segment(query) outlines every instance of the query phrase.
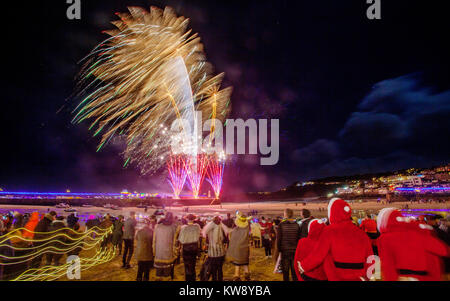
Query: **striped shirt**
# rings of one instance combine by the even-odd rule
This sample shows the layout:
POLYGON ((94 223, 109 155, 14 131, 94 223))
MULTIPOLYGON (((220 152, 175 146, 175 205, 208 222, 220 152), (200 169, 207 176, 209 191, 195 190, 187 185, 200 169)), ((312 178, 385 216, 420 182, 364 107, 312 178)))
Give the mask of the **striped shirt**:
POLYGON ((219 226, 212 221, 206 225, 203 230, 203 236, 206 237, 207 235, 209 241, 208 248, 208 256, 211 257, 220 257, 225 256, 226 250, 225 252, 225 247, 223 242, 224 240, 224 233, 220 224, 219 226))

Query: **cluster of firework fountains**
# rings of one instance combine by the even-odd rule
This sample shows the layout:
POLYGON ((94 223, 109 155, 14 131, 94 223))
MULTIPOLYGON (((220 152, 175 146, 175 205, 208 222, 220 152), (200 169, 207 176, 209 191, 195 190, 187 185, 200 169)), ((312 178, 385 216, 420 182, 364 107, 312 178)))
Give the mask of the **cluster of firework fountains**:
POLYGON ((215 153, 210 155, 203 153, 196 156, 192 156, 183 154, 172 154, 167 162, 167 166, 169 173, 169 181, 174 193, 174 198, 179 198, 181 192, 186 182, 192 192, 193 198, 198 198, 200 193, 201 187, 205 179, 209 182, 214 192, 215 197, 217 200, 220 196, 222 185, 223 176, 225 164, 225 156, 222 154, 219 155, 215 153))
POLYGON ((199 37, 188 29, 188 19, 176 15, 172 8, 167 7, 163 10, 152 6, 149 11, 139 7, 128 7, 129 13, 117 13, 120 19, 111 23, 118 29, 105 31, 110 37, 97 46, 84 60, 85 64, 80 74, 79 93, 83 98, 74 111, 73 123, 79 123, 87 119, 93 119, 90 129, 94 130, 96 136, 102 133, 102 138, 97 151, 114 138, 118 137, 125 140, 127 146, 123 153, 125 165, 133 164, 140 168, 142 174, 154 173, 167 166, 169 182, 177 199, 187 180, 194 197, 198 197, 205 177, 210 182, 217 198, 220 194, 225 161, 225 157, 217 152, 204 152, 195 141, 197 140, 195 112, 202 112, 202 122, 208 119, 224 121, 231 109, 230 100, 232 88, 220 89, 224 74, 213 75, 213 66, 208 63, 199 37), (180 125, 174 129, 174 125, 178 120, 180 125))

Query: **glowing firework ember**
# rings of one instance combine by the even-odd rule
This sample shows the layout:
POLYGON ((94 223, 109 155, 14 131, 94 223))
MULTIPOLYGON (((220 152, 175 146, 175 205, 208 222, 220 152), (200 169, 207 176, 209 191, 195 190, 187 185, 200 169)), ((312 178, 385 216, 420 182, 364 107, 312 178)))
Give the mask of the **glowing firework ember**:
MULTIPOLYGON (((119 136, 128 142, 124 152, 125 166, 132 163, 140 167, 142 174, 154 172, 162 167, 171 153, 170 125, 177 119, 184 119, 192 124, 194 110, 201 111, 204 119, 215 117, 223 122, 230 109, 231 88, 220 90, 223 74, 213 76, 213 68, 206 60, 200 38, 188 29, 188 19, 176 15, 172 8, 167 7, 163 10, 152 6, 150 11, 137 7, 129 7, 129 13, 116 13, 121 19, 113 22, 117 29, 105 31, 110 37, 100 44, 86 57, 87 61, 80 74, 83 99, 74 111, 75 115, 73 122, 78 123, 88 119, 94 120, 89 128, 95 130, 94 137, 102 133, 102 137, 98 151, 114 137, 119 136)), ((188 130, 185 135, 193 135, 188 130)))
POLYGON ((185 167, 185 162, 182 154, 171 154, 167 162, 167 166, 169 174, 169 183, 173 190, 173 195, 174 199, 179 199, 180 194, 185 184, 187 175, 185 167))
POLYGON ((205 154, 199 154, 195 156, 191 155, 186 157, 185 166, 187 175, 188 183, 192 192, 194 198, 198 198, 200 193, 201 186, 204 180, 206 173, 208 165, 208 156, 205 154))
POLYGON ((225 156, 223 153, 219 155, 217 154, 213 154, 210 158, 208 165, 207 177, 207 181, 209 182, 213 189, 215 196, 216 199, 219 199, 222 187, 224 170, 225 166, 225 156))

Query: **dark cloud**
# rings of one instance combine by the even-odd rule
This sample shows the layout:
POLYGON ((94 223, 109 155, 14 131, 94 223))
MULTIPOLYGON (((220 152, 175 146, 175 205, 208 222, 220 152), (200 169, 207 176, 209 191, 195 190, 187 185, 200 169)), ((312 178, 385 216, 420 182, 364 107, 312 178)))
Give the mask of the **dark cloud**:
POLYGON ((330 161, 338 157, 339 153, 339 147, 337 143, 333 141, 324 139, 320 139, 306 147, 299 149, 295 150, 292 154, 292 158, 299 168, 303 169, 305 167, 315 167, 319 164, 322 164, 330 161))
POLYGON ((354 112, 351 116, 339 134, 340 142, 343 148, 349 154, 358 154, 362 156, 370 156, 385 153, 387 149, 393 149, 397 148, 399 143, 406 135, 406 126, 402 120, 396 115, 385 113, 361 112, 354 112))
POLYGON ((372 90, 365 96, 357 107, 359 111, 351 113, 335 140, 320 139, 304 148, 296 150, 292 153, 292 157, 298 164, 300 168, 305 167, 304 174, 319 176, 346 175, 388 171, 415 166, 430 166, 448 161, 450 119, 450 91, 437 92, 433 87, 423 85, 421 75, 416 73, 382 81, 374 85, 372 90))

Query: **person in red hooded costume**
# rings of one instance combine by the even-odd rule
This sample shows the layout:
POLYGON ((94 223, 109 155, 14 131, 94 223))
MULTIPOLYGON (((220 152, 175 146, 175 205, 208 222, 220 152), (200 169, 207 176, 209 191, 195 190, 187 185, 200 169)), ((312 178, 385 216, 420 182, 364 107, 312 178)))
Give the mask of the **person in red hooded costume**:
POLYGON ((435 281, 440 280, 441 274, 440 266, 436 261, 436 257, 442 257, 449 256, 450 252, 449 247, 439 240, 428 233, 425 225, 412 221, 408 218, 403 217, 400 211, 394 208, 383 208, 378 215, 377 224, 378 228, 381 234, 378 240, 379 253, 381 264, 381 269, 383 280, 390 281, 404 280, 435 281))
POLYGON ((327 279, 324 269, 322 264, 310 271, 306 273, 300 274, 300 271, 298 269, 297 263, 304 259, 314 250, 325 227, 325 224, 322 220, 312 219, 308 225, 308 236, 299 240, 297 247, 295 256, 294 260, 295 266, 295 271, 297 275, 297 279, 300 281, 326 281, 327 279))
POLYGON ((367 235, 360 229, 354 225, 351 219, 351 209, 348 203, 341 199, 336 198, 330 201, 328 207, 328 217, 330 225, 324 229, 317 245, 313 252, 304 259, 297 262, 300 273, 308 273, 323 264, 325 273, 329 281, 358 281, 367 279, 367 270, 369 266, 367 262, 369 257, 373 255, 371 242, 367 235))

